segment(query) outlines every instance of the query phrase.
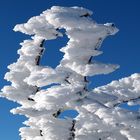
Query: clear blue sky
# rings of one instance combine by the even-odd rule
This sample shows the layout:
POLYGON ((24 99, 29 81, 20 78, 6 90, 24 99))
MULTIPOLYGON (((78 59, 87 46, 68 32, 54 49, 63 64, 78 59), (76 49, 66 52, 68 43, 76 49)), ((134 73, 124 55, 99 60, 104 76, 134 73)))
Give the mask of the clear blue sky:
MULTIPOLYGON (((94 87, 108 83, 113 80, 121 78, 129 75, 136 72, 140 72, 140 7, 140 0, 1 0, 0 3, 0 49, 0 88, 9 83, 3 80, 4 75, 7 70, 7 65, 14 62, 19 57, 16 53, 17 49, 20 47, 19 44, 21 42, 29 36, 24 35, 21 33, 16 33, 12 31, 13 27, 18 23, 22 23, 27 21, 30 17, 38 15, 43 11, 49 8, 54 5, 65 6, 81 6, 89 9, 93 11, 93 18, 99 23, 114 22, 120 31, 117 35, 107 38, 101 47, 104 52, 104 54, 96 58, 103 62, 108 62, 113 63, 120 64, 120 69, 113 73, 108 75, 102 76, 97 76, 93 78, 90 78, 93 82, 90 87, 94 87)), ((0 140, 20 140, 20 137, 18 135, 18 130, 22 123, 21 123, 25 118, 17 115, 15 116, 9 113, 10 109, 16 106, 16 104, 6 100, 7 99, 0 99, 0 140)), ((41 63, 55 67, 57 65, 63 54, 58 52, 59 48, 66 44, 67 39, 65 37, 54 42, 50 41, 45 45, 48 47, 44 57, 41 63)))

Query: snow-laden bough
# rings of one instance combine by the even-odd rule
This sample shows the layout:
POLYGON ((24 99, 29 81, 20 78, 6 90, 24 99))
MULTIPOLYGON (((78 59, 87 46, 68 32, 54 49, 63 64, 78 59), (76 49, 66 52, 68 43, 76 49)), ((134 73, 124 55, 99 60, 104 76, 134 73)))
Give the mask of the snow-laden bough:
POLYGON ((6 80, 11 82, 11 85, 5 86, 2 90, 1 96, 7 98, 20 104, 21 106, 11 110, 12 113, 24 115, 29 119, 23 123, 27 126, 20 129, 21 140, 139 140, 140 124, 140 117, 139 112, 134 112, 121 108, 119 105, 123 103, 127 103, 130 105, 140 103, 140 74, 134 74, 130 77, 124 78, 118 81, 114 81, 107 85, 90 90, 88 88, 88 82, 87 77, 102 74, 107 74, 112 72, 119 68, 119 65, 101 63, 94 60, 93 58, 103 53, 100 49, 101 45, 105 38, 118 32, 118 30, 113 23, 99 24, 91 19, 92 12, 90 10, 80 7, 64 7, 54 6, 50 9, 45 11, 38 16, 30 18, 27 23, 15 25, 14 31, 19 31, 32 36, 31 39, 23 41, 20 45, 23 46, 18 51, 19 56, 20 56, 16 62, 8 66, 10 71, 6 73, 5 78, 6 80), (45 49, 44 42, 48 40, 52 40, 63 36, 64 32, 60 31, 65 28, 65 33, 69 40, 66 46, 59 50, 64 53, 64 55, 58 66, 54 69, 48 66, 40 66, 40 60, 45 49), (62 119, 58 117, 62 112, 69 109, 76 110, 79 114, 75 119, 69 118, 62 119))

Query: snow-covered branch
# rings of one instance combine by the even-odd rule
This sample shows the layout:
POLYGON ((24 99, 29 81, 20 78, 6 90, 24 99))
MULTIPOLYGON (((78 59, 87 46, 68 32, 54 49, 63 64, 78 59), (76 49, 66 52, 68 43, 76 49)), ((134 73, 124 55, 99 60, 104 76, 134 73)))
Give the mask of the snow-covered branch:
POLYGON ((114 107, 118 106, 123 103, 128 103, 130 105, 139 104, 140 102, 140 89, 139 84, 140 86, 140 74, 138 73, 136 73, 128 77, 120 79, 121 80, 116 81, 112 81, 110 84, 96 88, 92 91, 95 93, 99 96, 105 95, 107 97, 112 97, 112 100, 107 98, 105 99, 107 100, 101 101, 100 99, 100 103, 101 102, 111 107, 111 106, 113 107, 114 105, 114 107))
POLYGON ((132 101, 138 103, 140 96, 140 78, 139 74, 135 74, 130 77, 122 79, 101 87, 96 88, 91 91, 88 88, 88 77, 101 74, 107 74, 112 72, 119 68, 119 65, 107 64, 95 61, 95 57, 103 53, 100 49, 101 45, 105 38, 118 32, 118 30, 113 23, 99 24, 90 18, 92 14, 91 11, 81 7, 64 7, 54 6, 50 9, 45 11, 41 14, 28 20, 27 23, 15 25, 14 30, 30 35, 32 35, 31 40, 25 40, 21 45, 23 46, 18 50, 19 58, 16 62, 7 67, 11 70, 5 75, 5 79, 11 82, 11 85, 6 86, 2 89, 3 93, 0 95, 14 101, 18 102, 21 106, 11 111, 12 113, 24 115, 29 119, 23 123, 28 127, 20 128, 20 133, 22 140, 100 140, 138 140, 140 123, 139 122, 139 112, 134 112, 123 109, 118 106, 121 103, 128 102, 132 101), (69 39, 66 46, 59 50, 64 53, 64 55, 59 65, 54 68, 39 65, 42 54, 43 56, 44 46, 43 45, 45 41, 55 39, 58 37, 62 37, 61 29, 65 29, 65 33, 69 39), (71 109, 76 110, 79 114, 76 118, 72 119, 68 118, 63 119, 58 116, 67 109, 71 109))

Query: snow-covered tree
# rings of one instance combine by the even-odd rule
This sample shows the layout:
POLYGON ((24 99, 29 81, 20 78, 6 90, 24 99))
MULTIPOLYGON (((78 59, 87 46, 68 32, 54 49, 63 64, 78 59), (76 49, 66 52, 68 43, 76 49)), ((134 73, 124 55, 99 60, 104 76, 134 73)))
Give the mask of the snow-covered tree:
POLYGON ((17 51, 20 56, 16 62, 7 67, 11 70, 5 75, 5 79, 11 82, 11 85, 3 87, 1 96, 7 98, 20 104, 21 106, 11 110, 12 113, 24 115, 29 119, 23 123, 28 127, 21 127, 20 130, 21 140, 139 140, 140 124, 140 116, 139 112, 135 112, 119 107, 123 103, 127 103, 130 105, 140 103, 140 74, 134 74, 130 77, 124 78, 118 81, 114 81, 107 85, 90 90, 88 88, 89 81, 87 77, 102 74, 107 74, 116 70, 120 66, 111 64, 106 64, 95 61, 95 57, 103 53, 103 52, 99 50, 104 39, 110 35, 114 35, 118 30, 113 23, 98 24, 89 17, 93 14, 91 11, 81 7, 64 7, 54 6, 50 9, 45 11, 40 15, 29 19, 27 23, 16 25, 13 31, 18 31, 32 36, 30 40, 26 40, 21 43, 22 48, 17 51), (50 67, 40 65, 40 60, 45 49, 44 42, 48 40, 52 40, 63 36, 62 28, 69 39, 69 40, 66 46, 59 50, 65 54, 57 67, 54 69, 50 67), (75 118, 67 118, 63 119, 58 116, 63 112, 70 109, 75 110, 80 114, 75 118))

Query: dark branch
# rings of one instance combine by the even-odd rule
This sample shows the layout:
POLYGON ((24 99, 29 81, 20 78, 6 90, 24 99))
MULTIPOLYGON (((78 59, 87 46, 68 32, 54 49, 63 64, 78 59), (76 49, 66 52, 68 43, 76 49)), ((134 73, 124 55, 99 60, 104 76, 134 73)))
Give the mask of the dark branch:
POLYGON ((35 86, 36 90, 35 93, 36 93, 41 89, 39 87, 35 86))
POLYGON ((65 79, 65 80, 68 84, 72 84, 67 80, 69 79, 65 79))
POLYGON ((45 40, 42 40, 42 41, 39 47, 42 48, 39 54, 35 59, 36 61, 36 65, 39 65, 40 61, 42 55, 44 50, 43 47, 45 40))
POLYGON ((88 62, 88 64, 91 64, 93 56, 91 56, 88 62))
POLYGON ((70 83, 68 78, 70 77, 69 73, 64 80, 66 82, 69 84, 72 84, 70 83))
POLYGON ((42 131, 41 129, 40 132, 40 136, 43 136, 42 131))
POLYGON ((84 90, 84 91, 88 91, 87 87, 85 85, 84 90))
POLYGON ((86 13, 80 16, 81 17, 89 17, 91 15, 88 13, 86 13))
POLYGON ((86 75, 84 78, 85 83, 86 82, 89 82, 87 79, 86 75))
POLYGON ((69 84, 71 84, 68 79, 69 77, 68 75, 65 79, 65 81, 69 84))
POLYGON ((28 99, 30 101, 34 101, 34 99, 30 98, 29 96, 28 99))
POLYGON ((95 47, 95 50, 99 50, 100 47, 103 40, 102 38, 99 38, 97 43, 95 47))
POLYGON ((61 113, 62 111, 62 109, 59 109, 58 111, 52 114, 56 119, 61 113))
MULTIPOLYGON (((36 66, 37 65, 41 64, 40 63, 41 57, 43 53, 44 49, 43 47, 45 40, 42 40, 39 46, 41 48, 42 48, 39 54, 35 59, 36 66)), ((35 86, 35 92, 36 94, 39 90, 39 87, 35 86)), ((28 98, 29 101, 33 101, 35 100, 29 97, 28 98)))
POLYGON ((134 98, 127 100, 123 101, 125 100, 119 102, 119 103, 114 104, 113 107, 119 106, 119 105, 123 103, 127 103, 131 101, 135 101, 134 102, 140 99, 140 96, 136 98, 134 98))
POLYGON ((70 129, 70 138, 69 136, 68 140, 74 140, 75 138, 75 128, 76 120, 73 120, 72 123, 72 127, 70 129))

